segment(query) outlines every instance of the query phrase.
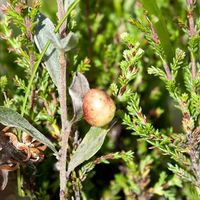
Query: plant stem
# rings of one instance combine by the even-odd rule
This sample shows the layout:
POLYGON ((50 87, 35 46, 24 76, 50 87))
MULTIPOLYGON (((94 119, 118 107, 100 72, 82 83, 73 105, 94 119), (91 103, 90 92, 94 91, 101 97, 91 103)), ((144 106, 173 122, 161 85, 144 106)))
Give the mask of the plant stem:
POLYGON ((196 76, 196 61, 195 56, 193 52, 191 52, 190 57, 191 57, 191 61, 192 73, 192 78, 193 80, 196 76))
MULTIPOLYGON (((66 185, 66 158, 67 152, 68 136, 69 134, 65 132, 65 124, 67 120, 67 104, 66 85, 66 63, 65 52, 66 51, 62 50, 60 52, 60 63, 61 79, 58 90, 59 94, 59 98, 61 111, 62 133, 62 137, 60 153, 60 162, 59 160, 60 166, 60 200, 64 200, 65 199, 66 185)), ((61 20, 64 14, 64 10, 63 1, 61 0, 57 0, 58 10, 58 19, 61 20)), ((60 38, 63 38, 65 35, 66 26, 66 22, 65 20, 59 30, 60 36, 60 38)), ((69 129, 67 129, 70 134, 71 129, 71 127, 69 131, 69 129)))
POLYGON ((23 180, 23 176, 21 174, 20 168, 18 168, 17 171, 17 185, 18 195, 22 197, 26 196, 24 195, 24 191, 22 190, 21 185, 23 180))
POLYGON ((199 154, 198 150, 196 150, 193 146, 193 144, 191 144, 190 153, 190 157, 192 164, 191 168, 197 180, 197 184, 196 184, 200 190, 200 166, 198 162, 199 158, 199 154))
POLYGON ((68 138, 71 131, 71 126, 69 125, 65 130, 65 124, 67 120, 67 104, 66 99, 67 101, 66 94, 66 63, 65 52, 66 51, 62 50, 60 52, 60 61, 61 75, 61 79, 59 87, 59 98, 61 110, 61 114, 62 130, 62 137, 60 153, 60 200, 64 200, 65 199, 66 183, 66 162, 67 150, 68 138))
POLYGON ((64 133, 65 125, 65 124, 67 120, 67 106, 66 99, 67 101, 66 94, 66 61, 65 54, 64 50, 61 50, 60 53, 60 61, 61 75, 61 79, 60 84, 58 90, 59 88, 59 94, 60 96, 59 101, 60 99, 61 115, 62 129, 62 133, 64 133))
MULTIPOLYGON (((68 127, 65 126, 67 121, 67 104, 66 85, 66 64, 65 51, 61 49, 60 54, 60 59, 61 77, 61 81, 58 89, 59 93, 59 98, 61 110, 62 133, 62 137, 60 153, 59 166, 60 164, 60 200, 65 200, 66 184, 67 181, 66 176, 66 162, 67 152, 68 140, 71 130, 72 123, 68 123, 68 127)), ((65 31, 66 27, 66 20, 65 16, 68 16, 69 14, 79 1, 80 0, 76 0, 68 10, 65 15, 62 19, 61 22, 63 22, 63 26, 60 27, 54 30, 60 32, 60 37, 63 38, 64 36, 65 31)), ((60 18, 63 16, 64 12, 63 4, 62 0, 57 0, 58 8, 58 17, 60 18)))
POLYGON ((18 168, 17 171, 17 185, 18 195, 21 196, 22 196, 21 183, 21 177, 20 168, 18 168))
POLYGON ((58 31, 63 23, 64 23, 67 18, 71 12, 79 2, 81 0, 76 0, 75 2, 74 0, 74 4, 73 2, 67 11, 64 16, 61 20, 60 22, 56 27, 54 32, 58 32, 58 31))
MULTIPOLYGON (((64 9, 63 0, 57 0, 58 12, 58 17, 59 21, 62 19, 65 13, 63 12, 65 12, 64 9)), ((66 19, 61 26, 59 30, 60 36, 62 39, 64 37, 66 28, 66 19)))
POLYGON ((8 108, 10 107, 9 101, 7 96, 6 92, 3 92, 4 98, 8 108))
POLYGON ((153 35, 152 37, 153 41, 157 44, 159 44, 159 42, 160 42, 157 34, 152 23, 150 23, 150 27, 152 31, 153 35))
MULTIPOLYGON (((33 87, 31 90, 30 99, 31 103, 30 104, 30 108, 33 112, 34 104, 34 99, 35 91, 33 87)), ((30 52, 30 60, 31 72, 33 72, 34 62, 34 53, 32 52, 30 52)))
MULTIPOLYGON (((186 0, 187 7, 188 11, 188 15, 189 29, 188 31, 189 39, 193 39, 192 38, 196 33, 194 23, 194 19, 192 11, 193 9, 194 4, 192 0, 186 0)), ((190 55, 191 59, 192 74, 192 78, 193 80, 196 76, 196 61, 194 53, 191 51, 190 55)))
POLYGON ((192 184, 196 185, 200 190, 200 172, 199 155, 199 148, 198 150, 199 144, 199 140, 200 126, 199 126, 197 127, 196 127, 194 131, 191 133, 189 133, 189 139, 188 141, 190 153, 189 153, 190 155, 191 165, 190 167, 194 174, 196 178, 197 182, 192 184))
POLYGON ((170 81, 172 78, 171 72, 169 68, 169 67, 165 61, 163 61, 163 66, 167 75, 167 77, 170 81))
POLYGON ((65 200, 66 183, 67 179, 66 181, 66 159, 67 153, 68 139, 71 131, 72 123, 69 123, 66 129, 65 128, 63 134, 62 139, 60 153, 60 200, 65 200))
POLYGON ((22 109, 21 115, 24 116, 26 105, 28 97, 30 92, 34 77, 39 66, 40 62, 41 62, 44 55, 50 44, 50 42, 47 42, 45 46, 42 51, 38 60, 35 64, 32 75, 31 76, 30 80, 25 93, 25 96, 23 104, 22 109))
MULTIPOLYGON (((160 42, 158 36, 152 23, 150 21, 150 27, 152 31, 153 37, 152 35, 152 40, 156 43, 158 44, 160 42)), ((170 69, 166 62, 166 61, 163 60, 163 58, 161 58, 163 61, 163 66, 167 75, 167 77, 170 81, 172 78, 172 77, 170 69)))
POLYGON ((196 33, 194 26, 194 20, 192 10, 194 5, 193 0, 186 0, 186 1, 188 12, 189 27, 189 35, 191 39, 196 33))

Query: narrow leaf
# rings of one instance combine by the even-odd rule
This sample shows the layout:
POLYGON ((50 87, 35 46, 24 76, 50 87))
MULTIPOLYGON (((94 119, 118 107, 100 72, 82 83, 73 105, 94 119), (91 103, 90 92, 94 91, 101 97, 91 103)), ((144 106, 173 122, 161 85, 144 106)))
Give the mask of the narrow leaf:
POLYGON ((164 51, 167 57, 168 62, 172 62, 172 60, 174 56, 173 48, 172 48, 170 40, 169 35, 165 21, 161 12, 157 5, 157 4, 156 0, 142 0, 144 7, 147 10, 151 17, 154 17, 154 19, 156 18, 157 20, 153 20, 152 22, 154 26, 156 32, 159 38, 164 51))
POLYGON ((44 144, 45 144, 57 154, 57 152, 54 146, 48 138, 47 138, 40 132, 35 128, 24 118, 18 113, 8 108, 0 106, 0 123, 4 124, 3 125, 17 128, 28 133, 34 138, 44 144))
POLYGON ((90 88, 89 89, 89 84, 85 76, 82 74, 78 72, 79 73, 75 73, 74 78, 69 88, 69 93, 71 97, 72 101, 73 107, 74 112, 73 121, 77 121, 80 120, 83 114, 82 107, 83 101, 83 97, 85 94, 90 88))
MULTIPOLYGON (((56 38, 56 36, 54 32, 55 27, 54 26, 50 19, 45 16, 41 13, 39 13, 36 17, 37 24, 34 29, 35 33, 34 38, 36 45, 40 52, 42 52, 42 50, 45 46, 48 41, 50 36, 54 41, 53 36, 56 38)), ((53 44, 50 44, 47 50, 46 51, 45 55, 43 58, 45 62, 47 69, 55 85, 58 87, 60 80, 60 69, 59 60, 60 54, 59 50, 55 48, 53 44)))
POLYGON ((63 49, 67 52, 74 48, 77 44, 78 42, 78 38, 76 34, 72 32, 68 33, 66 37, 62 39, 60 39, 59 34, 54 32, 55 28, 53 24, 50 19, 45 16, 41 13, 39 13, 36 17, 37 24, 34 29, 35 33, 34 38, 36 45, 41 53, 43 49, 48 41, 52 42, 51 43, 46 51, 44 58, 43 58, 45 62, 47 69, 53 81, 56 86, 60 85, 60 64, 59 60, 60 56, 60 50, 63 49))
POLYGON ((73 155, 70 161, 68 166, 68 170, 67 175, 68 175, 79 165, 85 161, 89 159, 94 155, 96 154, 103 144, 104 140, 106 135, 109 130, 104 129, 95 127, 91 127, 89 131, 83 139, 82 141, 73 155))

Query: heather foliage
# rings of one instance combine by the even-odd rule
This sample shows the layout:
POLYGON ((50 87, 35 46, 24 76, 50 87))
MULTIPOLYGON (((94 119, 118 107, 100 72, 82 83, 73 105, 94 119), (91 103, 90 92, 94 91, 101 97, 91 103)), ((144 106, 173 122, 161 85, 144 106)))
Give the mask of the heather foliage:
POLYGON ((51 0, 47 1, 43 0, 10 0, 1 4, 0 39, 0 128, 0 170, 2 177, 1 188, 4 199, 59 199, 125 199, 129 200, 136 199, 140 200, 145 199, 187 199, 198 200, 200 196, 200 165, 199 161, 200 133, 200 74, 199 51, 200 37, 199 1, 189 0, 168 1, 160 0, 115 0, 111 1, 51 0), (82 106, 84 96, 90 88, 97 88, 106 91, 114 101, 116 106, 116 112, 113 120, 108 124, 102 127, 91 126, 84 120, 82 106))

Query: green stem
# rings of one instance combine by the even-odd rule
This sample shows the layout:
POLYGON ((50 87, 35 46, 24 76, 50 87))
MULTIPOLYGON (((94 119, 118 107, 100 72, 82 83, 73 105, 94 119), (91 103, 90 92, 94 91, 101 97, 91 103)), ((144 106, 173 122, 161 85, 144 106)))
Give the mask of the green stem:
POLYGON ((192 75, 192 79, 195 79, 196 75, 196 59, 195 54, 191 51, 190 55, 191 59, 192 75))
POLYGON ((39 58, 34 67, 34 69, 31 76, 29 83, 27 87, 24 100, 22 110, 21 115, 24 116, 26 105, 28 97, 30 93, 32 83, 37 70, 42 59, 44 55, 50 44, 50 42, 48 41, 42 51, 39 58))
POLYGON ((17 171, 17 186, 18 194, 19 196, 24 197, 25 196, 24 192, 21 187, 21 185, 23 178, 21 175, 20 168, 18 168, 17 171))
POLYGON ((158 36, 162 47, 167 58, 168 63, 171 63, 174 56, 174 52, 172 46, 171 47, 170 37, 167 28, 167 26, 164 19, 163 15, 161 11, 157 5, 157 1, 155 0, 142 0, 144 7, 148 12, 152 20, 153 25, 158 36))

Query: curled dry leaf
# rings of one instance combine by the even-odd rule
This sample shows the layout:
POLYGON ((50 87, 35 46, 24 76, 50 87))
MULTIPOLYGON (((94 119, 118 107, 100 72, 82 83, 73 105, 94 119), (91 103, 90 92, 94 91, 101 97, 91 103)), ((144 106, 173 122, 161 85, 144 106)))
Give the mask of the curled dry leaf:
POLYGON ((12 171, 18 168, 20 162, 22 162, 23 158, 24 160, 26 156, 21 152, 16 149, 12 143, 10 143, 8 137, 3 136, 2 132, 1 134, 0 132, 0 148, 1 146, 0 153, 0 175, 2 176, 3 180, 1 187, 1 190, 4 190, 8 182, 8 177, 9 171, 12 171))
POLYGON ((5 127, 4 129, 0 131, 0 148, 1 146, 0 155, 0 172, 3 178, 3 181, 1 189, 5 189, 6 186, 8 181, 8 172, 16 170, 19 166, 19 165, 24 163, 29 165, 33 163, 34 162, 40 162, 44 159, 44 155, 43 152, 46 148, 46 145, 41 145, 41 143, 36 141, 26 133, 24 131, 22 135, 23 140, 22 138, 23 143, 19 141, 17 137, 13 131, 14 129, 8 130, 11 128, 9 127, 5 127))
POLYGON ((89 84, 85 76, 82 74, 78 72, 79 73, 75 73, 74 78, 69 88, 69 93, 71 97, 73 106, 74 115, 72 121, 74 122, 80 120, 83 115, 82 105, 83 103, 83 98, 84 96, 88 91, 90 89, 89 84))

